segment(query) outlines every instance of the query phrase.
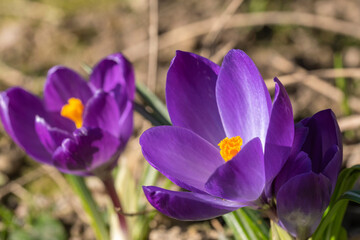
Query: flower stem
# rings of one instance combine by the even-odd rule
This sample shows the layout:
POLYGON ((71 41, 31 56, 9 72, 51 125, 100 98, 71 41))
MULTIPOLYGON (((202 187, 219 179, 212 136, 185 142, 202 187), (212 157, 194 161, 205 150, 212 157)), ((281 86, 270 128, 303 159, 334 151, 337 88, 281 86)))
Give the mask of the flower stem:
POLYGON ((99 211, 98 206, 94 200, 82 177, 72 175, 64 174, 67 180, 80 199, 83 207, 86 212, 90 218, 90 223, 95 233, 98 240, 109 240, 109 237, 106 225, 100 212, 99 211))
POLYGON ((129 237, 129 235, 127 223, 124 215, 121 214, 122 210, 122 207, 121 202, 116 191, 113 178, 111 176, 105 179, 102 179, 103 182, 106 190, 108 194, 112 201, 113 205, 115 209, 116 214, 117 214, 120 226, 120 228, 122 231, 126 239, 130 238, 129 237))
POLYGON ((286 240, 293 240, 294 238, 282 228, 276 223, 272 220, 270 220, 271 230, 271 239, 286 240))

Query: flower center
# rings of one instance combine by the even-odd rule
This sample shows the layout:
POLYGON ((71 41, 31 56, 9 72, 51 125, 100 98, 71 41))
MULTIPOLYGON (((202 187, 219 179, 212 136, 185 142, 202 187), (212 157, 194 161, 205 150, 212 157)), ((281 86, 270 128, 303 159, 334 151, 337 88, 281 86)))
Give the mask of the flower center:
POLYGON ((241 150, 241 146, 243 142, 241 138, 242 137, 237 136, 229 139, 228 137, 224 138, 218 145, 220 148, 220 153, 223 158, 225 161, 226 162, 230 160, 235 156, 236 156, 239 151, 241 150))
POLYGON ((84 106, 79 98, 71 98, 67 101, 69 102, 63 106, 60 115, 71 120, 74 122, 77 128, 81 128, 83 121, 82 115, 83 115, 84 106))

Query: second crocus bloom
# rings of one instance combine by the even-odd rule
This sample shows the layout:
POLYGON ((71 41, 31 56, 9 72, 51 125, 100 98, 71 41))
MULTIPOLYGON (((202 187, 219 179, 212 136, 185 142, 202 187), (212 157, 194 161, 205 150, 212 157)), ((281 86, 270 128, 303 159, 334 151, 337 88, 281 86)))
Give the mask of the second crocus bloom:
POLYGON ((281 225, 289 232, 298 239, 307 239, 314 233, 320 222, 323 214, 328 205, 336 184, 342 161, 342 147, 341 134, 335 116, 331 110, 324 110, 309 118, 303 120, 296 125, 295 137, 292 151, 286 163, 274 182, 274 190, 276 198, 277 214, 281 225))
POLYGON ((140 138, 143 154, 149 163, 176 184, 190 192, 181 192, 171 191, 152 186, 144 187, 145 194, 150 203, 159 211, 171 217, 182 220, 200 220, 212 218, 232 211, 244 206, 262 207, 272 195, 272 183, 290 155, 294 137, 294 127, 291 103, 284 88, 278 79, 274 80, 276 85, 274 99, 272 103, 269 93, 261 76, 253 62, 242 50, 231 50, 225 57, 221 67, 203 57, 190 53, 178 51, 172 62, 167 76, 166 99, 169 112, 173 125, 152 128, 146 131, 140 138))
POLYGON ((79 175, 97 175, 101 177, 108 175, 108 171, 115 165, 118 157, 132 133, 133 125, 133 102, 135 90, 133 68, 123 55, 118 53, 106 57, 95 66, 88 82, 71 69, 61 66, 56 66, 49 70, 44 89, 44 95, 43 100, 18 87, 12 88, 0 94, 0 116, 5 129, 15 142, 19 145, 33 158, 39 162, 55 166, 62 172, 79 175))

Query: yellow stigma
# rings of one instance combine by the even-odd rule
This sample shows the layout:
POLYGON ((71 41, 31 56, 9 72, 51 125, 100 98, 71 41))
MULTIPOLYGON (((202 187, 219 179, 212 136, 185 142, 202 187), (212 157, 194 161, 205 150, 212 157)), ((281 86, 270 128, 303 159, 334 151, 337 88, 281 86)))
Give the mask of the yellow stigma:
POLYGON ((220 153, 223 158, 225 161, 226 162, 230 160, 235 156, 236 156, 239 151, 241 150, 241 146, 243 142, 241 138, 242 137, 237 136, 229 139, 228 137, 224 138, 218 145, 220 148, 220 153))
POLYGON ((79 98, 71 98, 68 100, 68 104, 64 105, 61 110, 61 111, 60 115, 71 120, 74 122, 77 128, 81 128, 83 121, 82 115, 83 115, 84 106, 79 98))

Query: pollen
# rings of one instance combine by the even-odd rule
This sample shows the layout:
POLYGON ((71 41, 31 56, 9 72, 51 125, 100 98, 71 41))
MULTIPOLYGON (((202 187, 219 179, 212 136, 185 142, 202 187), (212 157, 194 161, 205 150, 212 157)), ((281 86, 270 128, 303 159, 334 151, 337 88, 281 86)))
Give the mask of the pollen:
POLYGON ((241 149, 242 144, 243 142, 241 138, 242 137, 236 136, 229 139, 228 137, 224 138, 218 145, 220 148, 220 153, 223 158, 225 161, 226 162, 230 160, 237 155, 237 154, 241 149))
POLYGON ((83 120, 83 116, 84 106, 79 98, 72 98, 68 99, 68 103, 63 106, 60 115, 71 120, 74 122, 77 128, 81 128, 82 126, 83 120))

